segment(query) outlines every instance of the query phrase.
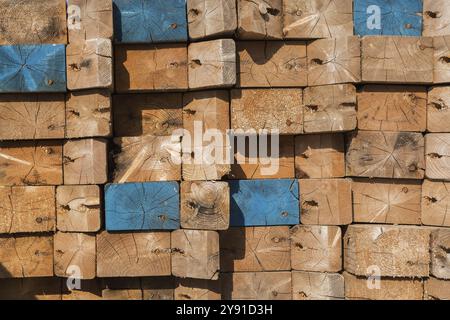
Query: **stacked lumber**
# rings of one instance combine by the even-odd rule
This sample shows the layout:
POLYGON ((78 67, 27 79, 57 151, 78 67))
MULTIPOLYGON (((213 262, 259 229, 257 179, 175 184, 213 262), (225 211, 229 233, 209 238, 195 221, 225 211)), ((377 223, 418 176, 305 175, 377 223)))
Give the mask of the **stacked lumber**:
POLYGON ((450 10, 444 0, 177 0, 155 1, 121 0, 0 0, 0 235, 0 299, 97 300, 241 300, 450 299, 450 46, 450 10))

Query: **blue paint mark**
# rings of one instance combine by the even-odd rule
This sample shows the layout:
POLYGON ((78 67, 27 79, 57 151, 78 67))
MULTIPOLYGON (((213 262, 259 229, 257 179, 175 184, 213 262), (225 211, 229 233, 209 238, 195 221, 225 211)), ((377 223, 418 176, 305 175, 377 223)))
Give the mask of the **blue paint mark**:
POLYGON ((147 183, 139 183, 109 184, 105 186, 105 204, 106 230, 111 231, 154 230, 174 230, 180 228, 179 197, 179 186, 177 182, 149 182, 147 183))
POLYGON ((354 0, 354 18, 355 34, 363 36, 366 35, 389 35, 412 36, 422 36, 422 15, 423 5, 422 0, 354 0))
POLYGON ((0 92, 6 93, 35 92, 66 92, 66 62, 65 45, 9 45, 5 46, 0 46, 0 92))
POLYGON ((299 192, 298 181, 295 179, 280 179, 278 180, 240 180, 230 181, 231 207, 230 226, 265 226, 288 225, 294 225, 299 224, 299 214, 300 210, 299 203, 299 192))
POLYGON ((148 43, 171 42, 186 42, 188 38, 187 29, 186 0, 114 0, 114 18, 115 38, 118 43, 148 43))

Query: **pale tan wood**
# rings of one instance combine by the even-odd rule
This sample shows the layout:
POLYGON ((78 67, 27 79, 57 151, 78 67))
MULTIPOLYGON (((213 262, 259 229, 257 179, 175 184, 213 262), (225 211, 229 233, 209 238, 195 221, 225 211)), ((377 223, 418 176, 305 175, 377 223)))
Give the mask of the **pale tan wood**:
POLYGON ((172 274, 177 277, 184 278, 206 279, 211 280, 217 280, 220 268, 219 259, 219 236, 218 232, 212 231, 190 230, 180 230, 172 231, 171 236, 172 258, 172 274))
POLYGON ((105 300, 111 300, 115 301, 126 300, 143 300, 142 295, 142 290, 140 289, 104 289, 102 292, 102 299, 105 300))
POLYGON ((350 179, 299 179, 301 205, 301 223, 309 225, 347 225, 352 223, 352 206, 351 183, 350 179))
POLYGON ((113 100, 114 132, 115 137, 148 135, 148 134, 157 136, 162 135, 170 135, 174 131, 183 127, 182 110, 182 93, 169 93, 167 94, 136 94, 114 95, 113 100))
POLYGON ((68 93, 66 105, 66 138, 102 137, 108 137, 112 134, 111 113, 111 95, 105 90, 87 90, 85 91, 68 93))
POLYGON ((54 231, 56 222, 55 193, 55 188, 51 186, 26 186, 6 187, 0 186, 0 233, 25 233, 54 231))
POLYGON ((68 45, 66 50, 67 76, 67 88, 70 90, 75 90, 95 88, 107 88, 112 89, 113 83, 112 42, 108 39, 93 39, 78 43, 73 43, 68 45))
POLYGON ((450 34, 450 8, 446 0, 423 0, 423 30, 422 32, 423 36, 445 36, 450 34))
POLYGON ((56 190, 57 228, 59 231, 68 232, 96 232, 100 230, 101 224, 101 209, 100 190, 99 186, 93 185, 76 185, 74 186, 58 186, 56 190))
POLYGON ((68 280, 63 280, 62 293, 62 300, 74 300, 78 301, 91 300, 102 300, 102 290, 101 283, 100 279, 97 278, 92 280, 80 280, 81 289, 75 289, 77 288, 72 289, 68 288, 66 281, 68 280))
POLYGON ((301 41, 290 41, 286 42, 280 41, 261 41, 255 42, 247 41, 237 42, 238 59, 239 58, 237 71, 238 75, 237 83, 238 87, 305 87, 307 84, 307 70, 306 43, 301 41))
POLYGON ((282 30, 283 25, 282 24, 282 0, 237 0, 238 8, 238 32, 239 38, 252 40, 259 39, 280 39, 283 37, 282 30))
POLYGON ((431 229, 422 227, 404 226, 370 225, 350 225, 344 236, 344 266, 345 270, 353 274, 363 276, 369 276, 373 271, 371 267, 376 266, 379 268, 379 276, 398 277, 427 277, 429 274, 430 252, 429 254, 430 235, 431 229))
POLYGON ((375 280, 369 279, 369 280, 365 277, 357 277, 349 273, 345 272, 343 274, 345 281, 345 298, 349 300, 422 300, 423 296, 423 280, 415 278, 381 278, 379 284, 379 288, 376 288, 375 280))
POLYGON ((247 142, 245 145, 245 151, 238 148, 238 144, 235 144, 235 158, 231 168, 229 178, 234 179, 272 179, 295 178, 295 172, 294 141, 294 136, 290 135, 280 136, 279 135, 277 143, 274 136, 268 136, 266 148, 267 152, 260 153, 259 150, 261 146, 261 137, 258 141, 257 154, 253 156, 250 152, 251 148, 247 142), (271 153, 276 151, 278 147, 278 155, 271 153), (277 148, 272 148, 273 146, 277 148))
POLYGON ((53 276, 53 236, 39 236, 20 235, 16 236, 0 236, 0 278, 20 278, 53 276))
POLYGON ((342 268, 342 236, 340 227, 336 226, 304 226, 298 225, 290 229, 291 249, 291 264, 293 270, 325 272, 339 272, 342 268))
POLYGON ((415 131, 422 132, 426 130, 427 94, 426 87, 412 86, 400 86, 366 85, 358 93, 358 129, 364 130, 395 131, 415 131))
POLYGON ((427 178, 432 179, 437 179, 450 180, 450 133, 432 133, 425 135, 425 155, 426 167, 425 174, 427 178))
POLYGON ((373 179, 353 179, 352 185, 353 205, 353 214, 354 222, 363 223, 377 223, 400 224, 421 224, 421 181, 409 180, 373 179))
POLYGON ((27 141, 25 142, 0 142, 0 185, 8 186, 15 185, 58 185, 63 183, 63 175, 62 154, 63 150, 61 141, 27 141))
POLYGON ((331 84, 350 83, 357 83, 361 81, 361 62, 360 41, 358 37, 354 36, 344 37, 334 38, 336 39, 322 39, 311 42, 307 45, 308 59, 308 86, 314 86, 331 84))
POLYGON ((114 181, 118 183, 131 182, 159 181, 176 180, 181 180, 181 145, 179 136, 154 136, 147 135, 139 137, 129 137, 115 138, 114 160, 115 164, 114 181))
POLYGON ((433 230, 431 234, 431 261, 430 272, 434 277, 442 279, 450 280, 450 229, 446 228, 438 228, 433 230))
POLYGON ((179 279, 178 285, 175 289, 175 300, 221 300, 221 289, 219 280, 188 279, 179 279))
POLYGON ((103 184, 107 182, 108 176, 107 147, 107 141, 103 139, 97 138, 95 139, 69 140, 64 143, 64 183, 77 185, 88 184, 103 184))
POLYGON ((433 277, 429 277, 425 282, 424 291, 424 300, 450 300, 450 282, 449 280, 445 280, 437 279, 433 277))
POLYGON ((230 143, 227 135, 227 131, 230 127, 229 108, 229 95, 227 91, 217 90, 212 91, 206 91, 189 93, 183 94, 183 124, 185 132, 183 139, 182 149, 183 153, 183 163, 182 170, 184 180, 219 180, 230 171, 230 165, 227 157, 230 150, 230 143), (208 156, 214 157, 209 161, 208 156), (213 135, 208 137, 205 135, 213 135))
POLYGON ((244 89, 242 90, 236 89, 231 91, 231 128, 235 130, 255 130, 257 133, 260 130, 277 130, 281 134, 299 134, 303 132, 302 89, 244 89))
POLYGON ((69 40, 70 43, 82 42, 82 41, 90 39, 103 38, 111 39, 113 35, 113 4, 112 0, 68 0, 68 5, 67 9, 68 19, 67 23, 69 40))
POLYGON ((344 290, 344 279, 341 274, 312 272, 294 271, 292 273, 293 300, 343 300, 345 295, 344 290))
POLYGON ((181 227, 184 229, 211 230, 227 230, 229 227, 230 213, 230 190, 227 182, 201 181, 196 182, 182 181, 180 193, 180 217, 181 227))
POLYGON ((233 227, 226 231, 220 233, 220 259, 222 272, 235 272, 250 271, 254 272, 271 271, 287 271, 291 269, 291 253, 289 227, 285 226, 272 226, 270 227, 233 227))
POLYGON ((225 273, 221 275, 222 283, 222 298, 226 300, 292 300, 291 272, 240 272, 238 273, 225 273))
POLYGON ((332 178, 345 177, 344 135, 340 134, 317 134, 315 135, 303 135, 295 137, 295 162, 296 178, 332 178))
POLYGON ((450 126, 448 125, 450 122, 450 86, 441 86, 439 87, 431 87, 428 93, 427 116, 427 130, 431 132, 450 132, 450 126))
POLYGON ((401 132, 368 132, 360 131, 348 135, 347 140, 346 167, 346 175, 351 176, 370 177, 391 178, 422 179, 424 176, 425 159, 424 161, 424 139, 421 133, 401 132))
POLYGON ((187 0, 187 15, 189 26, 189 38, 195 40, 205 38, 228 35, 232 35, 235 31, 237 27, 237 15, 236 0, 223 0, 219 1, 215 0, 187 0))
POLYGON ((54 271, 56 276, 63 277, 76 277, 80 279, 94 279, 96 276, 96 236, 82 233, 69 233, 57 232, 54 236, 54 271), (76 267, 80 274, 73 275, 74 269, 76 267))
POLYGON ((294 38, 308 39, 323 38, 334 38, 344 36, 349 36, 353 35, 353 4, 352 0, 343 0, 339 1, 327 0, 315 0, 311 1, 297 0, 283 0, 283 33, 284 37, 289 39, 294 38))
POLYGON ((367 36, 362 38, 362 59, 361 63, 362 67, 362 82, 389 83, 410 83, 427 84, 433 82, 433 39, 429 37, 411 37, 389 36, 382 37, 372 36, 367 36))
POLYGON ((46 277, 44 278, 32 278, 10 279, 0 279, 0 300, 61 300, 61 279, 54 277, 46 277))
POLYGON ((162 44, 158 45, 121 45, 115 47, 115 83, 117 92, 161 90, 172 90, 174 89, 183 90, 188 88, 187 46, 184 44, 162 44))
POLYGON ((303 109, 304 123, 304 130, 306 133, 329 132, 351 131, 355 129, 357 124, 356 117, 356 88, 350 84, 341 84, 337 85, 332 85, 312 87, 305 88, 304 93, 303 109))
POLYGON ((141 278, 141 285, 143 296, 143 300, 174 300, 175 280, 173 277, 151 277, 147 278, 141 278))
POLYGON ((423 224, 428 225, 450 227, 450 182, 424 180, 422 187, 421 219, 423 224))
POLYGON ((170 249, 170 232, 152 232, 130 233, 109 233, 105 231, 97 235, 97 277, 128 277, 151 276, 162 276, 171 274, 170 249))
POLYGON ((48 0, 44 1, 26 0, 17 1, 9 0, 0 0, 0 15, 2 18, 0 21, 0 30, 2 30, 0 37, 0 45, 41 44, 67 44, 66 14, 66 3, 62 0, 48 0))
POLYGON ((450 36, 439 36, 433 38, 434 56, 434 74, 433 79, 435 84, 444 83, 450 83, 450 36))
POLYGON ((0 140, 7 140, 45 139, 53 139, 64 138, 65 118, 65 98, 63 94, 2 94, 0 97, 0 140))
POLYGON ((188 48, 188 57, 189 63, 188 68, 189 88, 193 89, 221 87, 230 87, 235 85, 236 81, 236 46, 233 39, 221 39, 195 43, 191 43, 188 48))

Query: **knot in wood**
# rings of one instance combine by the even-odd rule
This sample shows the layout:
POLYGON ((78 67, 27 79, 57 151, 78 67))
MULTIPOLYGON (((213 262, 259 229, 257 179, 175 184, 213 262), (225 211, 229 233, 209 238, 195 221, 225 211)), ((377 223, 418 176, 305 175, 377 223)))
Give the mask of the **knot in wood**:
POLYGON ((426 196, 424 197, 428 202, 432 203, 436 203, 438 201, 437 198, 433 197, 426 196))
POLYGON ((49 79, 47 82, 48 85, 51 86, 54 84, 54 81, 49 79))
POLYGON ((288 217, 288 212, 284 211, 282 213, 281 211, 281 216, 284 217, 288 217))
POLYGON ((411 172, 417 171, 418 169, 418 168, 416 164, 412 164, 408 166, 408 170, 411 172))
POLYGON ((53 149, 49 147, 48 148, 44 148, 43 150, 46 154, 50 154, 49 155, 54 153, 53 149))
POLYGON ((201 66, 202 64, 200 60, 198 59, 192 59, 190 65, 190 67, 194 69, 201 66))
POLYGON ((299 9, 297 11, 296 9, 295 15, 297 16, 301 16, 303 13, 303 11, 299 9))
POLYGON ((411 29, 412 28, 412 24, 408 23, 406 24, 405 25, 405 29, 411 29))
POLYGON ((170 25, 171 29, 176 29, 178 27, 176 23, 173 23, 170 25))
POLYGON ((425 14, 426 15, 431 18, 439 18, 441 15, 439 11, 426 11, 425 14))
POLYGON ((193 8, 189 10, 189 14, 193 16, 198 16, 200 12, 200 10, 196 8, 193 8))
POLYGON ((35 219, 36 223, 41 224, 43 221, 44 220, 40 217, 38 217, 35 219))
POLYGON ((409 190, 407 187, 403 187, 402 190, 402 192, 406 194, 407 192, 408 194, 409 190))
POLYGON ((450 63, 450 57, 447 56, 443 56, 439 58, 439 61, 445 63, 450 63))

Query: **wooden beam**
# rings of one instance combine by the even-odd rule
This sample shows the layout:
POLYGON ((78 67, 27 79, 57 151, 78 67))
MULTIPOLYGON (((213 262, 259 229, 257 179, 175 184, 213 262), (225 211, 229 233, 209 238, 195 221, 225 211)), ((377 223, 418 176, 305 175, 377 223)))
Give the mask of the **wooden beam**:
POLYGON ((426 87, 412 86, 395 86, 373 85, 365 85, 358 93, 358 129, 363 130, 396 131, 415 131, 421 132, 426 131, 427 93, 426 87))
POLYGON ((441 226, 446 227, 450 226, 450 215, 446 215, 450 206, 450 182, 426 180, 424 180, 422 187, 421 221, 425 225, 441 226))
POLYGON ((102 300, 102 290, 101 283, 100 279, 97 278, 92 280, 80 280, 81 287, 80 289, 74 288, 72 289, 67 287, 66 283, 63 284, 62 291, 62 300, 68 300, 72 301, 74 300, 78 301, 91 300, 102 300))
POLYGON ((162 44, 160 45, 124 45, 115 47, 115 88, 118 93, 125 93, 131 91, 149 91, 186 90, 188 87, 187 44, 162 44))
POLYGON ((54 277, 41 277, 39 278, 28 278, 6 279, 0 279, 0 300, 61 300, 61 279, 54 277))
POLYGON ((242 88, 245 87, 305 87, 307 84, 307 70, 306 43, 301 41, 290 41, 286 42, 280 41, 260 41, 256 42, 252 41, 242 41, 237 43, 237 49, 239 60, 237 74, 238 72, 237 86, 242 88))
POLYGON ((235 130, 241 129, 245 131, 250 130, 257 132, 264 129, 271 130, 278 130, 280 134, 298 134, 303 133, 303 112, 301 107, 302 103, 302 89, 235 89, 231 91, 231 128, 235 130))
POLYGON ((174 293, 176 284, 175 283, 175 279, 172 277, 147 277, 145 278, 141 278, 141 285, 143 297, 143 300, 174 300, 174 293))
POLYGON ((450 34, 450 9, 448 5, 445 0, 423 0, 423 36, 445 36, 450 34))
POLYGON ((95 235, 91 235, 82 233, 69 233, 57 232, 54 236, 54 271, 56 276, 63 277, 74 277, 78 279, 94 279, 96 276, 96 240, 95 235), (72 273, 75 271, 81 274, 72 273))
POLYGON ((2 32, 0 36, 0 46, 15 44, 67 44, 66 14, 66 4, 64 0, 52 0, 42 1, 24 0, 20 1, 0 0, 0 16, 4 17, 0 23, 0 28, 2 32))
POLYGON ((207 88, 226 87, 231 87, 235 85, 236 81, 236 46, 233 39, 220 39, 195 43, 191 43, 188 48, 188 58, 189 62, 188 67, 189 89, 207 88))
POLYGON ((170 135, 174 131, 183 127, 182 112, 182 93, 170 93, 166 94, 133 94, 113 95, 114 135, 117 137, 149 135, 159 136, 170 135))
POLYGON ((180 212, 179 187, 177 182, 154 182, 150 183, 137 183, 115 184, 109 184, 105 186, 105 208, 106 230, 111 231, 155 230, 171 230, 180 228, 180 212))
POLYGON ((171 232, 172 261, 172 274, 177 277, 214 280, 218 279, 220 267, 219 260, 219 233, 214 231, 188 230, 181 229, 171 232))
POLYGON ((40 236, 19 235, 15 236, 0 236, 0 260, 0 278, 18 278, 41 277, 49 277, 53 276, 53 236, 40 236))
POLYGON ((450 40, 450 36, 439 36, 433 38, 434 56, 434 75, 433 80, 434 78, 434 84, 449 83, 450 81, 450 46, 448 43, 450 40))
POLYGON ((293 300, 344 300, 344 278, 341 274, 329 273, 306 272, 302 271, 292 271, 293 300))
POLYGON ((292 300, 291 272, 240 272, 238 273, 224 273, 222 277, 222 298, 225 300, 255 300, 259 299, 266 300, 292 300))
POLYGON ((286 39, 306 39, 329 38, 334 38, 353 35, 353 0, 334 1, 330 2, 327 0, 300 1, 296 0, 283 0, 283 34, 286 39))
POLYGON ((421 181, 411 180, 373 179, 353 179, 352 185, 353 205, 353 212, 354 222, 361 223, 377 223, 400 224, 421 224, 421 181))
POLYGON ((4 94, 0 96, 0 140, 7 140, 47 139, 60 139, 64 138, 65 119, 65 98, 63 94, 26 94, 22 95, 12 94, 4 94))
POLYGON ((450 280, 450 230, 445 228, 437 228, 431 232, 431 266, 430 272, 434 277, 442 279, 450 280))
POLYGON ((105 90, 86 90, 79 92, 72 92, 68 93, 66 103, 66 138, 104 137, 108 137, 112 135, 111 104, 111 95, 105 90))
POLYGON ((301 212, 301 223, 311 225, 347 225, 352 223, 352 206, 351 183, 350 179, 299 179, 300 186, 301 212))
POLYGON ((331 39, 321 39, 308 43, 307 49, 308 55, 308 86, 313 86, 346 83, 357 83, 361 81, 361 62, 360 41, 358 37, 350 36, 331 39))
POLYGON ((450 86, 436 86, 430 88, 428 92, 427 115, 427 130, 430 132, 449 132, 448 124, 450 120, 450 86))
POLYGON ((64 143, 64 183, 67 184, 79 185, 86 184, 102 184, 106 183, 108 179, 107 154, 107 144, 106 140, 97 138, 96 139, 69 140, 64 143))
POLYGON ((155 276, 163 276, 171 274, 170 249, 170 232, 151 232, 129 233, 109 233, 105 231, 97 234, 97 277, 132 277, 155 276))
POLYGON ((0 185, 8 186, 17 185, 58 185, 63 183, 62 156, 62 141, 27 141, 25 142, 0 142, 0 185))
POLYGON ((399 37, 394 36, 382 37, 369 36, 362 38, 362 59, 361 63, 362 67, 362 81, 376 83, 400 83, 407 84, 411 83, 420 84, 429 84, 433 82, 433 39, 429 37, 399 37))
POLYGON ((297 179, 271 179, 269 180, 240 180, 230 181, 231 209, 230 226, 265 226, 288 225, 294 225, 299 224, 299 190, 297 179))
POLYGON ((282 0, 237 0, 238 8, 238 34, 239 38, 252 40, 269 39, 280 39, 283 37, 282 30, 282 19, 283 15, 282 10, 282 0))
POLYGON ((180 207, 180 213, 181 227, 184 229, 211 230, 227 230, 229 227, 230 213, 230 190, 227 182, 201 181, 192 182, 190 181, 182 181, 180 194, 181 200, 180 207))
POLYGON ((295 162, 296 178, 337 178, 346 176, 345 175, 344 142, 344 136, 341 134, 318 134, 314 135, 303 135, 295 137, 295 162))
POLYGON ((376 271, 378 276, 395 277, 427 277, 429 273, 430 255, 429 250, 431 229, 426 228, 407 226, 367 225, 350 225, 344 236, 344 266, 345 270, 353 274, 361 276, 369 276, 376 271), (379 270, 374 271, 372 268, 375 264, 379 270))
POLYGON ((56 220, 55 195, 55 188, 50 186, 19 186, 15 187, 0 187, 0 233, 23 233, 44 232, 55 231, 56 220))
POLYGON ((221 294, 220 281, 209 280, 199 279, 178 279, 178 285, 175 289, 175 300, 221 300, 221 294))
POLYGON ((113 0, 68 0, 67 14, 68 16, 67 23, 69 39, 69 43, 80 43, 86 40, 101 38, 112 39, 113 35, 113 0))
POLYGON ((304 226, 298 225, 290 229, 291 246, 290 244, 291 254, 291 261, 292 269, 296 270, 322 272, 339 272, 342 268, 342 238, 340 226, 304 226))
POLYGON ((224 0, 220 1, 212 0, 187 0, 187 16, 189 27, 188 29, 190 40, 198 40, 204 38, 216 37, 220 36, 233 35, 237 27, 237 17, 236 0, 224 0))
POLYGON ((139 182, 181 180, 181 137, 177 136, 156 136, 146 135, 138 137, 130 137, 114 138, 114 145, 113 156, 115 164, 114 175, 113 181, 118 183, 131 182, 139 182))
POLYGON ((450 281, 446 280, 437 279, 433 277, 429 277, 425 282, 424 291, 424 300, 450 300, 450 281))
POLYGON ((346 167, 346 175, 349 176, 391 178, 420 179, 424 177, 424 168, 425 164, 424 155, 424 139, 421 133, 401 132, 368 132, 360 131, 348 135, 347 140, 346 167))
POLYGON ((220 252, 221 272, 251 272, 274 271, 287 271, 291 270, 291 256, 289 226, 276 226, 274 227, 252 227, 238 228, 234 227, 220 233, 220 252))
POLYGON ((432 179, 437 179, 450 180, 450 133, 432 133, 425 135, 425 155, 426 167, 425 174, 427 178, 432 179))

